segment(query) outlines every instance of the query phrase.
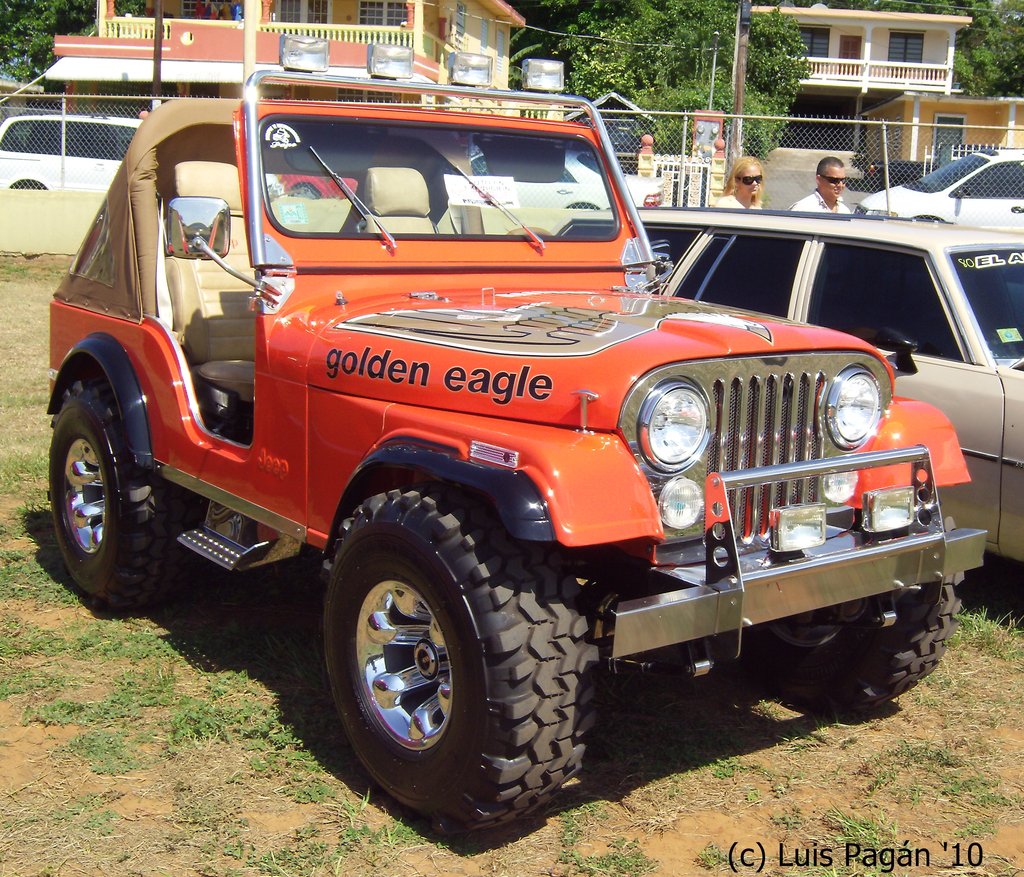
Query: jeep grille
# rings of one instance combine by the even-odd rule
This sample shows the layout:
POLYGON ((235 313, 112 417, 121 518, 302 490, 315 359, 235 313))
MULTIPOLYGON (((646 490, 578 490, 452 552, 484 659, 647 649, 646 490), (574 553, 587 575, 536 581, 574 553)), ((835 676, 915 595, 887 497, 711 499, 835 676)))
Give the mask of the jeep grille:
MULTIPOLYGON (((649 372, 636 383, 628 395, 620 416, 620 425, 656 497, 671 476, 657 471, 645 461, 637 440, 637 419, 645 396, 662 381, 682 378, 702 388, 708 401, 710 437, 705 452, 685 473, 701 484, 709 471, 727 472, 770 465, 810 461, 849 453, 830 440, 822 411, 832 381, 846 367, 859 364, 873 373, 879 384, 883 411, 891 401, 891 379, 882 361, 866 353, 828 351, 759 358, 744 358, 675 363, 649 372)), ((770 508, 820 500, 820 476, 730 491, 730 506, 738 540, 748 544, 767 535, 770 508)), ((685 531, 667 531, 666 536, 671 540, 703 536, 703 522, 685 531)))
MULTIPOLYGON (((827 379, 822 371, 779 371, 750 377, 715 380, 711 392, 712 437, 709 446, 707 471, 729 472, 754 467, 820 459, 822 455, 822 437, 816 414, 827 379)), ((730 506, 737 532, 745 541, 767 534, 769 508, 818 500, 818 482, 815 477, 763 487, 759 486, 729 491, 730 506)))

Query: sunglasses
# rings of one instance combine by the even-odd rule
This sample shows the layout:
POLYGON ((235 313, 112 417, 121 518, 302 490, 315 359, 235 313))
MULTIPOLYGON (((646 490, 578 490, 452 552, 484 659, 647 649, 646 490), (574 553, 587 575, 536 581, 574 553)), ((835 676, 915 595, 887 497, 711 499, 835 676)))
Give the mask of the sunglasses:
POLYGON ((844 177, 839 177, 820 174, 819 176, 823 179, 834 185, 845 184, 848 180, 844 177))
POLYGON ((738 176, 736 179, 745 185, 749 186, 755 184, 761 184, 763 181, 763 175, 757 175, 755 176, 738 176))

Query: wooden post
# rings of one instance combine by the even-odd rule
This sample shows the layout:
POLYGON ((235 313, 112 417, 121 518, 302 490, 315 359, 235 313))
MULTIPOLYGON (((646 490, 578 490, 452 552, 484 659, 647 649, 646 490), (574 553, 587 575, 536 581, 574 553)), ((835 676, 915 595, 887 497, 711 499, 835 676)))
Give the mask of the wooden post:
MULTIPOLYGON (((162 61, 163 19, 163 0, 154 0, 154 37, 152 103, 154 109, 159 105, 162 92, 162 73, 161 69, 162 61)), ((110 0, 111 5, 114 0, 110 0)))

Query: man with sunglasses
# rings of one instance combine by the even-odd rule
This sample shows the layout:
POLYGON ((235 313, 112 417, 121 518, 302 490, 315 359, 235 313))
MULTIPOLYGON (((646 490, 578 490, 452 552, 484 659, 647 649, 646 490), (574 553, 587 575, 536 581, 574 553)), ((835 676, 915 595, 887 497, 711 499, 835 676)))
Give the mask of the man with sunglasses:
POLYGON ((815 212, 851 213, 850 208, 843 202, 841 194, 846 186, 846 170, 842 160, 834 156, 827 156, 819 161, 816 171, 816 189, 809 195, 799 200, 789 208, 793 210, 815 212))

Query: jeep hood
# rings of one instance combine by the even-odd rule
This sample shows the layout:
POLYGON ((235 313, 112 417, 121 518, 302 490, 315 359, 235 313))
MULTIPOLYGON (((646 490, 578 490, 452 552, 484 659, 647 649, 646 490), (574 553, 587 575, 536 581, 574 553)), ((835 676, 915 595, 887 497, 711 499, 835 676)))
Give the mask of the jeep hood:
POLYGON ((678 362, 680 375, 686 373, 686 362, 740 356, 781 357, 823 350, 850 350, 853 358, 878 358, 877 352, 861 340, 831 330, 813 328, 737 310, 703 305, 686 299, 668 299, 611 292, 539 292, 500 294, 482 305, 478 289, 473 298, 449 294, 444 300, 404 304, 401 308, 373 309, 334 317, 319 334, 311 360, 309 383, 324 390, 469 413, 578 426, 581 393, 597 394, 588 411, 589 427, 614 430, 623 399, 637 380, 652 369, 678 362))

